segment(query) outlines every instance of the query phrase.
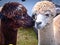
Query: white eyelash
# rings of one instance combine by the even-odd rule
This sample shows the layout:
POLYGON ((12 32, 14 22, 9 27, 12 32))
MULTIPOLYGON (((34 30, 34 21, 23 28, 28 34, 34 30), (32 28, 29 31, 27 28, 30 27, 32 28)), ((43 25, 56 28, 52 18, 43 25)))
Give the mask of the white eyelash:
POLYGON ((20 7, 22 7, 22 5, 17 6, 20 7))
POLYGON ((19 5, 17 8, 17 10, 22 10, 22 5, 19 5))

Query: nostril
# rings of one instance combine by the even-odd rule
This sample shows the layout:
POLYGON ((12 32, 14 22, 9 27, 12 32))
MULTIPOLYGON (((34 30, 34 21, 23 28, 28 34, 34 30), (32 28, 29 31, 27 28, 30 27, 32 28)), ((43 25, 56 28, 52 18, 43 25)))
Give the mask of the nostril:
POLYGON ((39 22, 39 24, 42 24, 42 22, 39 22))
POLYGON ((38 25, 42 24, 42 22, 37 22, 37 26, 38 25))

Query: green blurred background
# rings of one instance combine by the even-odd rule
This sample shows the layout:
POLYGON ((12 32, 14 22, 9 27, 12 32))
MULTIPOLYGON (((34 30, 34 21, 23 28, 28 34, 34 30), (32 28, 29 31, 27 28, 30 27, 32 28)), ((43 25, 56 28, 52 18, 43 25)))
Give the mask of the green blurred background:
POLYGON ((27 29, 23 28, 19 28, 18 30, 17 41, 17 45, 38 45, 38 42, 37 37, 34 31, 33 32, 33 28, 25 28, 27 29))

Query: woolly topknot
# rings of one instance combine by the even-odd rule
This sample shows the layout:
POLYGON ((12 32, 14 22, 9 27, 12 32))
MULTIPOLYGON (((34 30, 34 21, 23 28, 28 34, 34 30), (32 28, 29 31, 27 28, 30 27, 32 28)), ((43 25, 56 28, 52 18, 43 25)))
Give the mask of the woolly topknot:
POLYGON ((44 13, 44 11, 49 10, 54 14, 52 15, 55 15, 56 11, 55 7, 56 9, 55 4, 51 3, 53 2, 47 1, 39 1, 41 2, 37 2, 33 8, 32 12, 35 13, 39 14, 40 13, 44 13))

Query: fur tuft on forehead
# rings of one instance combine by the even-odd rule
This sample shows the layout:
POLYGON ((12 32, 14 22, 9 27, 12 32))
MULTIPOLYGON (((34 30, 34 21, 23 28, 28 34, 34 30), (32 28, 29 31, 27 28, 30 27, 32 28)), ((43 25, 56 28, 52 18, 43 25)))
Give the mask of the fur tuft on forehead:
POLYGON ((37 14, 41 13, 45 13, 43 12, 49 10, 53 13, 54 16, 56 12, 55 8, 56 8, 54 4, 52 2, 48 1, 39 1, 41 2, 37 2, 33 8, 32 11, 34 14, 36 11, 37 14))
POLYGON ((17 10, 22 10, 22 7, 24 6, 20 5, 17 7, 17 10))

